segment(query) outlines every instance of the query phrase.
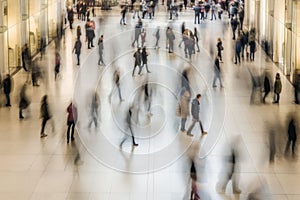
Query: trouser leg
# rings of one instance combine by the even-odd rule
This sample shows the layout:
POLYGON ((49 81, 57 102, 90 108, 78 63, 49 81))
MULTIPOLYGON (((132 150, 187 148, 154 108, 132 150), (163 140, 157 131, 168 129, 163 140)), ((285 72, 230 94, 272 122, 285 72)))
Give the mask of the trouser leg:
POLYGON ((182 118, 181 121, 181 131, 185 131, 185 126, 187 119, 188 118, 182 118))
POLYGON ((193 118, 192 123, 188 129, 189 130, 186 132, 190 134, 195 125, 195 123, 198 121, 194 119, 193 118))

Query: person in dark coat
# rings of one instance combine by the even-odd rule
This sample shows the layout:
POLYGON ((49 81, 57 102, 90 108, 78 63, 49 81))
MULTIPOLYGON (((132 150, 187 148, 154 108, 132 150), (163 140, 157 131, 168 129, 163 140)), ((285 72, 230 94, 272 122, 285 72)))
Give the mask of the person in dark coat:
POLYGON ((269 78, 266 76, 265 75, 264 82, 264 90, 263 103, 265 103, 265 100, 268 94, 269 94, 271 90, 269 78))
POLYGON ((236 18, 234 17, 232 17, 231 21, 231 25, 233 34, 233 38, 231 39, 235 40, 236 38, 236 31, 238 26, 238 22, 236 18))
POLYGON ((99 56, 98 65, 102 65, 101 64, 105 66, 105 64, 103 60, 103 52, 104 48, 103 41, 103 35, 101 35, 98 42, 99 52, 99 56))
POLYGON ((77 65, 80 65, 80 57, 82 44, 79 37, 78 39, 77 37, 77 39, 74 46, 73 51, 77 56, 77 65))
POLYGON ((20 94, 19 110, 19 119, 24 119, 23 112, 21 112, 29 106, 29 101, 26 95, 26 90, 27 86, 26 83, 22 86, 20 94))
POLYGON ((213 83, 213 87, 217 87, 216 84, 217 79, 219 79, 220 83, 220 87, 224 87, 223 86, 221 78, 221 72, 219 59, 218 55, 215 59, 214 66, 214 76, 213 83))
POLYGON ((10 99, 10 95, 12 88, 12 82, 11 78, 9 74, 7 74, 5 79, 3 81, 3 87, 4 93, 6 97, 6 107, 10 107, 11 106, 10 99))
POLYGON ((120 24, 126 25, 126 20, 125 22, 127 10, 128 8, 126 4, 122 9, 121 12, 121 16, 122 16, 120 20, 120 24))
POLYGON ((240 30, 243 30, 243 26, 244 16, 244 9, 241 5, 239 12, 238 13, 240 24, 240 30))
POLYGON ((47 122, 51 117, 48 106, 47 97, 47 95, 44 95, 41 102, 41 106, 40 111, 41 113, 42 123, 40 135, 41 138, 46 136, 48 135, 44 133, 45 127, 47 122))
POLYGON ((217 51, 218 53, 217 54, 220 60, 221 63, 222 61, 222 52, 224 49, 224 47, 223 47, 221 38, 218 38, 217 43, 216 47, 217 45, 217 51))
POLYGON ((241 47, 242 49, 241 44, 241 40, 239 39, 236 40, 235 49, 235 60, 234 64, 237 64, 237 59, 240 64, 241 62, 240 54, 241 52, 241 47))
POLYGON ((138 74, 140 75, 142 71, 144 64, 146 67, 147 73, 151 73, 148 68, 148 66, 147 62, 148 58, 146 57, 148 57, 148 53, 146 47, 143 47, 141 55, 143 64, 141 66, 138 74))
POLYGON ((71 141, 74 141, 74 130, 77 119, 77 108, 73 105, 72 101, 67 108, 68 115, 67 120, 67 127, 68 125, 67 134, 67 143, 69 143, 70 136, 71 136, 71 141), (71 135, 70 135, 70 131, 72 127, 71 135))
POLYGON ((61 60, 59 52, 56 52, 55 55, 55 80, 56 80, 59 74, 60 70, 60 58, 61 60))
POLYGON ((197 122, 198 122, 201 130, 203 136, 204 135, 208 133, 203 129, 202 123, 199 117, 200 111, 200 104, 201 94, 197 94, 196 98, 195 99, 194 98, 192 102, 191 113, 193 118, 192 122, 193 121, 191 125, 190 126, 187 131, 187 135, 192 136, 191 132, 194 127, 196 123, 197 122))
POLYGON ((168 32, 167 33, 167 38, 169 42, 169 53, 173 53, 174 49, 174 44, 175 36, 172 30, 172 28, 169 28, 168 32))
POLYGON ((67 12, 68 20, 70 25, 70 29, 73 29, 72 25, 73 23, 74 13, 72 8, 70 8, 70 10, 69 8, 67 12))
POLYGON ((250 52, 250 61, 254 61, 255 52, 256 48, 256 44, 255 41, 251 41, 249 42, 250 52))
POLYGON ((194 19, 194 23, 195 25, 197 20, 199 25, 200 23, 200 7, 198 2, 196 6, 194 6, 194 9, 193 7, 195 14, 194 19))
POLYGON ((295 104, 299 104, 300 103, 299 101, 298 94, 300 87, 300 74, 297 74, 295 78, 294 85, 293 83, 294 89, 294 94, 295 102, 294 100, 295 104))
POLYGON ((275 78, 274 87, 274 96, 275 94, 274 98, 274 102, 272 103, 277 103, 278 105, 280 98, 280 94, 282 90, 282 86, 280 78, 280 74, 278 73, 277 73, 275 78))
POLYGON ((26 43, 23 48, 22 51, 21 58, 22 56, 22 65, 23 69, 27 72, 28 70, 26 66, 26 61, 30 60, 29 59, 29 49, 27 43, 26 43))
POLYGON ((190 99, 190 94, 188 90, 185 90, 182 96, 181 95, 180 104, 180 114, 181 122, 181 126, 180 130, 183 132, 187 131, 185 130, 185 126, 187 119, 187 118, 189 115, 189 111, 190 107, 189 109, 190 99))
MULTIPOLYGON (((126 125, 128 130, 130 131, 132 139, 132 143, 134 147, 139 145, 135 142, 134 132, 133 134, 132 125, 132 121, 131 123, 132 117, 132 108, 131 106, 128 110, 128 112, 126 118, 126 125)), ((126 133, 121 143, 120 144, 120 148, 122 148, 123 144, 125 141, 127 137, 127 135, 126 133)))
POLYGON ((287 154, 289 150, 291 142, 292 144, 292 154, 295 155, 295 146, 297 138, 296 128, 295 123, 295 119, 294 121, 293 117, 289 123, 288 130, 288 138, 285 150, 285 154, 287 154))
POLYGON ((94 47, 93 42, 93 38, 94 40, 95 34, 94 29, 90 26, 88 27, 87 27, 86 31, 86 35, 88 43, 88 49, 91 49, 91 47, 94 47))
POLYGON ((133 56, 135 59, 134 70, 133 68, 132 76, 134 76, 134 73, 137 66, 141 69, 142 61, 142 57, 141 52, 142 54, 141 50, 142 52, 141 48, 138 48, 136 52, 135 52, 133 56))

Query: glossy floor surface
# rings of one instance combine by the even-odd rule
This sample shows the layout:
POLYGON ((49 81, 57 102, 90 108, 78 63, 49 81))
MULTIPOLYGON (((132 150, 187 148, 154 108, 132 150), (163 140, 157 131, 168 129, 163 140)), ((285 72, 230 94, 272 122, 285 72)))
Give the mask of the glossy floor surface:
MULTIPOLYGON (((88 50, 84 35, 80 38, 83 43, 80 66, 76 66, 76 58, 72 51, 76 36, 76 30, 66 29, 65 35, 59 43, 62 66, 58 80, 54 81, 54 58, 55 46, 53 41, 47 48, 42 58, 37 57, 36 61, 45 75, 38 88, 28 84, 27 94, 31 102, 29 109, 24 112, 25 120, 18 120, 18 105, 20 88, 26 82, 30 81, 30 75, 22 70, 13 77, 12 108, 1 106, 0 111, 0 200, 97 200, 170 200, 189 199, 191 184, 190 176, 191 160, 196 164, 198 190, 202 199, 246 199, 252 193, 262 199, 295 200, 300 198, 300 163, 298 159, 298 148, 295 156, 283 154, 287 138, 288 119, 293 115, 297 119, 298 106, 293 103, 293 88, 289 81, 282 75, 278 67, 271 62, 259 47, 256 53, 254 63, 242 58, 241 64, 234 65, 234 42, 231 38, 231 30, 228 26, 228 18, 224 17, 222 21, 207 21, 196 26, 200 33, 199 43, 200 51, 193 54, 191 60, 184 56, 184 47, 178 47, 181 38, 180 29, 181 23, 185 20, 187 28, 194 30, 192 10, 183 11, 176 20, 169 20, 163 6, 160 5, 153 20, 145 19, 143 25, 147 32, 146 45, 149 51, 148 62, 150 73, 143 69, 142 75, 131 76, 134 63, 133 54, 136 49, 131 47, 134 36, 134 27, 137 21, 132 18, 132 13, 128 13, 126 26, 119 25, 119 9, 115 8, 111 11, 96 10, 97 16, 93 18, 96 23, 95 47, 88 50), (197 93, 201 93, 201 117, 204 128, 209 134, 201 136, 197 123, 190 137, 179 129, 180 119, 175 115, 181 88, 181 73, 188 68, 188 75, 192 91, 192 100, 197 93), (280 73, 283 86, 280 103, 272 104, 273 93, 266 100, 266 104, 260 103, 261 88, 253 88, 252 77, 270 76, 272 84, 276 73, 280 73), (214 73, 212 55, 216 53, 215 43, 219 37, 224 41, 223 61, 221 65, 224 88, 212 87, 214 73), (220 193, 216 184, 231 170, 229 161, 231 149, 235 149, 236 155, 235 173, 241 193, 234 193, 230 181, 225 191, 220 193), (72 98, 78 108, 78 121, 74 141, 67 144, 66 137, 66 109, 72 98), (52 118, 46 126, 47 137, 40 139, 40 101, 44 94, 48 95, 52 118), (89 126, 91 119, 91 99, 96 90, 100 97, 99 113, 97 120, 99 127, 89 126), (176 36, 174 53, 170 55, 165 47, 165 31, 167 26, 172 26, 176 36), (104 34, 104 61, 107 66, 98 66, 97 38, 104 34), (139 147, 132 147, 131 134, 126 122, 129 106, 133 106, 132 129, 139 147), (120 72, 120 85, 123 101, 119 100, 117 89, 113 82, 113 73, 117 68, 120 72), (159 49, 154 48, 155 40, 154 34, 158 25, 161 29, 160 34, 159 49), (144 83, 148 83, 151 93, 150 98, 146 98, 144 91, 144 83), (276 148, 274 162, 270 162, 270 149, 276 148), (125 142, 119 147, 124 138, 125 142)), ((84 30, 84 22, 76 19, 73 26, 80 26, 84 30)), ((191 118, 189 116, 186 127, 190 126, 191 118)), ((1 103, 5 101, 1 92, 1 103)))

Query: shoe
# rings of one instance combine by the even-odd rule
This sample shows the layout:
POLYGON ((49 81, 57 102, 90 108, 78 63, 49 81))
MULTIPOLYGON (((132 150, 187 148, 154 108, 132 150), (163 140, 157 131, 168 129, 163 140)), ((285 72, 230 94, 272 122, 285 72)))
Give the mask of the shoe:
POLYGON ((197 52, 200 52, 200 50, 197 50, 197 52))
POLYGON ((234 64, 237 64, 237 62, 234 62, 234 64))
POLYGON ((75 139, 76 138, 71 138, 71 141, 74 141, 75 139))
POLYGON ((6 104, 6 107, 11 107, 11 105, 10 104, 6 104))
POLYGON ((81 63, 77 63, 78 67, 80 64, 81 63))
POLYGON ((202 135, 206 135, 207 133, 208 132, 204 131, 203 130, 202 135))
POLYGON ((195 136, 193 134, 189 133, 186 134, 189 136, 195 136))
POLYGON ((40 138, 41 137, 42 138, 47 136, 47 134, 43 134, 45 133, 41 134, 40 138))
POLYGON ((133 146, 138 146, 138 144, 136 143, 134 143, 133 146))
POLYGON ((24 117, 23 116, 19 116, 19 119, 24 119, 24 117))
POLYGON ((241 192, 241 190, 237 188, 238 189, 234 189, 233 192, 237 194, 240 194, 241 192))
POLYGON ((93 47, 94 47, 94 45, 90 46, 93 47))
POLYGON ((213 87, 218 87, 215 85, 213 85, 213 87))
POLYGON ((89 46, 88 49, 91 49, 89 46))
POLYGON ((179 130, 182 132, 186 132, 186 130, 184 129, 179 130))
POLYGON ((151 73, 151 71, 147 71, 147 73, 151 73))
POLYGON ((69 140, 67 140, 67 143, 69 143, 69 140))
POLYGON ((124 25, 127 25, 125 22, 124 25))

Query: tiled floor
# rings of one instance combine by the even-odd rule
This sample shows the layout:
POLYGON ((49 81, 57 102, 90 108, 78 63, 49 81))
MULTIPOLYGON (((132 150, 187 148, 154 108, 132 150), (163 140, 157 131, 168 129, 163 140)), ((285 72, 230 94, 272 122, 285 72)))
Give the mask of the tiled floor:
MULTIPOLYGON (((191 183, 189 178, 190 162, 192 156, 196 163, 199 191, 202 199, 245 199, 258 188, 261 192, 256 193, 262 199, 294 200, 300 198, 300 165, 298 158, 284 157, 283 152, 286 140, 287 118, 291 113, 297 115, 298 108, 293 103, 293 88, 282 74, 283 91, 279 105, 271 105, 271 94, 266 104, 255 103, 249 104, 252 87, 250 74, 262 75, 266 69, 272 78, 280 70, 258 49, 255 62, 244 61, 239 65, 233 65, 233 43, 230 30, 226 25, 227 19, 220 21, 208 21, 197 26, 201 35, 199 43, 201 52, 193 55, 191 61, 185 58, 182 48, 178 48, 180 37, 180 25, 184 20, 188 29, 194 29, 193 13, 190 9, 180 14, 178 20, 168 21, 161 4, 154 20, 143 20, 147 33, 146 43, 149 48, 149 67, 152 73, 131 78, 134 50, 131 46, 135 21, 128 16, 128 26, 119 26, 119 9, 106 12, 97 11, 96 24, 96 38, 103 34, 105 38, 104 60, 107 66, 97 66, 98 56, 97 47, 89 51, 82 37, 83 44, 80 67, 76 65, 75 56, 72 52, 76 31, 68 29, 61 43, 62 68, 60 79, 54 82, 54 43, 50 44, 43 59, 37 61, 44 72, 44 79, 40 81, 40 87, 29 86, 27 93, 31 100, 30 111, 25 113, 26 119, 19 121, 18 116, 18 101, 20 88, 29 77, 23 70, 14 76, 14 86, 11 108, 0 107, 0 200, 7 200, 78 200, 142 200, 166 200, 189 199, 191 183), (193 94, 202 93, 201 116, 208 135, 200 138, 198 126, 194 130, 195 137, 189 137, 178 131, 179 120, 175 113, 181 85, 182 70, 191 66, 190 79, 193 94), (217 194, 216 185, 221 175, 228 171, 228 164, 225 160, 232 146, 238 150, 237 171, 242 194, 233 194, 230 182, 225 193, 217 194), (210 49, 218 37, 224 38, 224 61, 221 65, 225 88, 212 88, 213 70, 210 49), (79 121, 76 133, 76 140, 68 145, 66 141, 66 107, 72 99, 78 105, 79 121), (48 137, 41 139, 39 135, 40 127, 39 111, 41 96, 47 93, 53 118, 47 125, 46 130, 48 137), (88 128, 91 96, 95 90, 100 94, 101 106, 100 128, 88 128), (133 128, 139 146, 132 149, 129 135, 122 149, 118 147, 125 134, 129 134, 124 122, 128 107, 134 103, 133 128), (171 25, 176 32, 175 53, 169 55, 165 48, 165 27, 171 25), (152 116, 147 114, 147 107, 141 87, 148 79, 152 92, 151 107, 152 116), (121 73, 121 88, 124 102, 120 103, 112 79, 112 74, 117 67, 121 73), (269 130, 275 130, 276 155, 274 163, 269 163, 269 130), (161 29, 160 49, 154 49, 154 39, 153 34, 158 25, 161 29), (113 89, 111 101, 107 98, 113 89)), ((75 28, 78 24, 84 29, 84 22, 75 20, 75 28)))

